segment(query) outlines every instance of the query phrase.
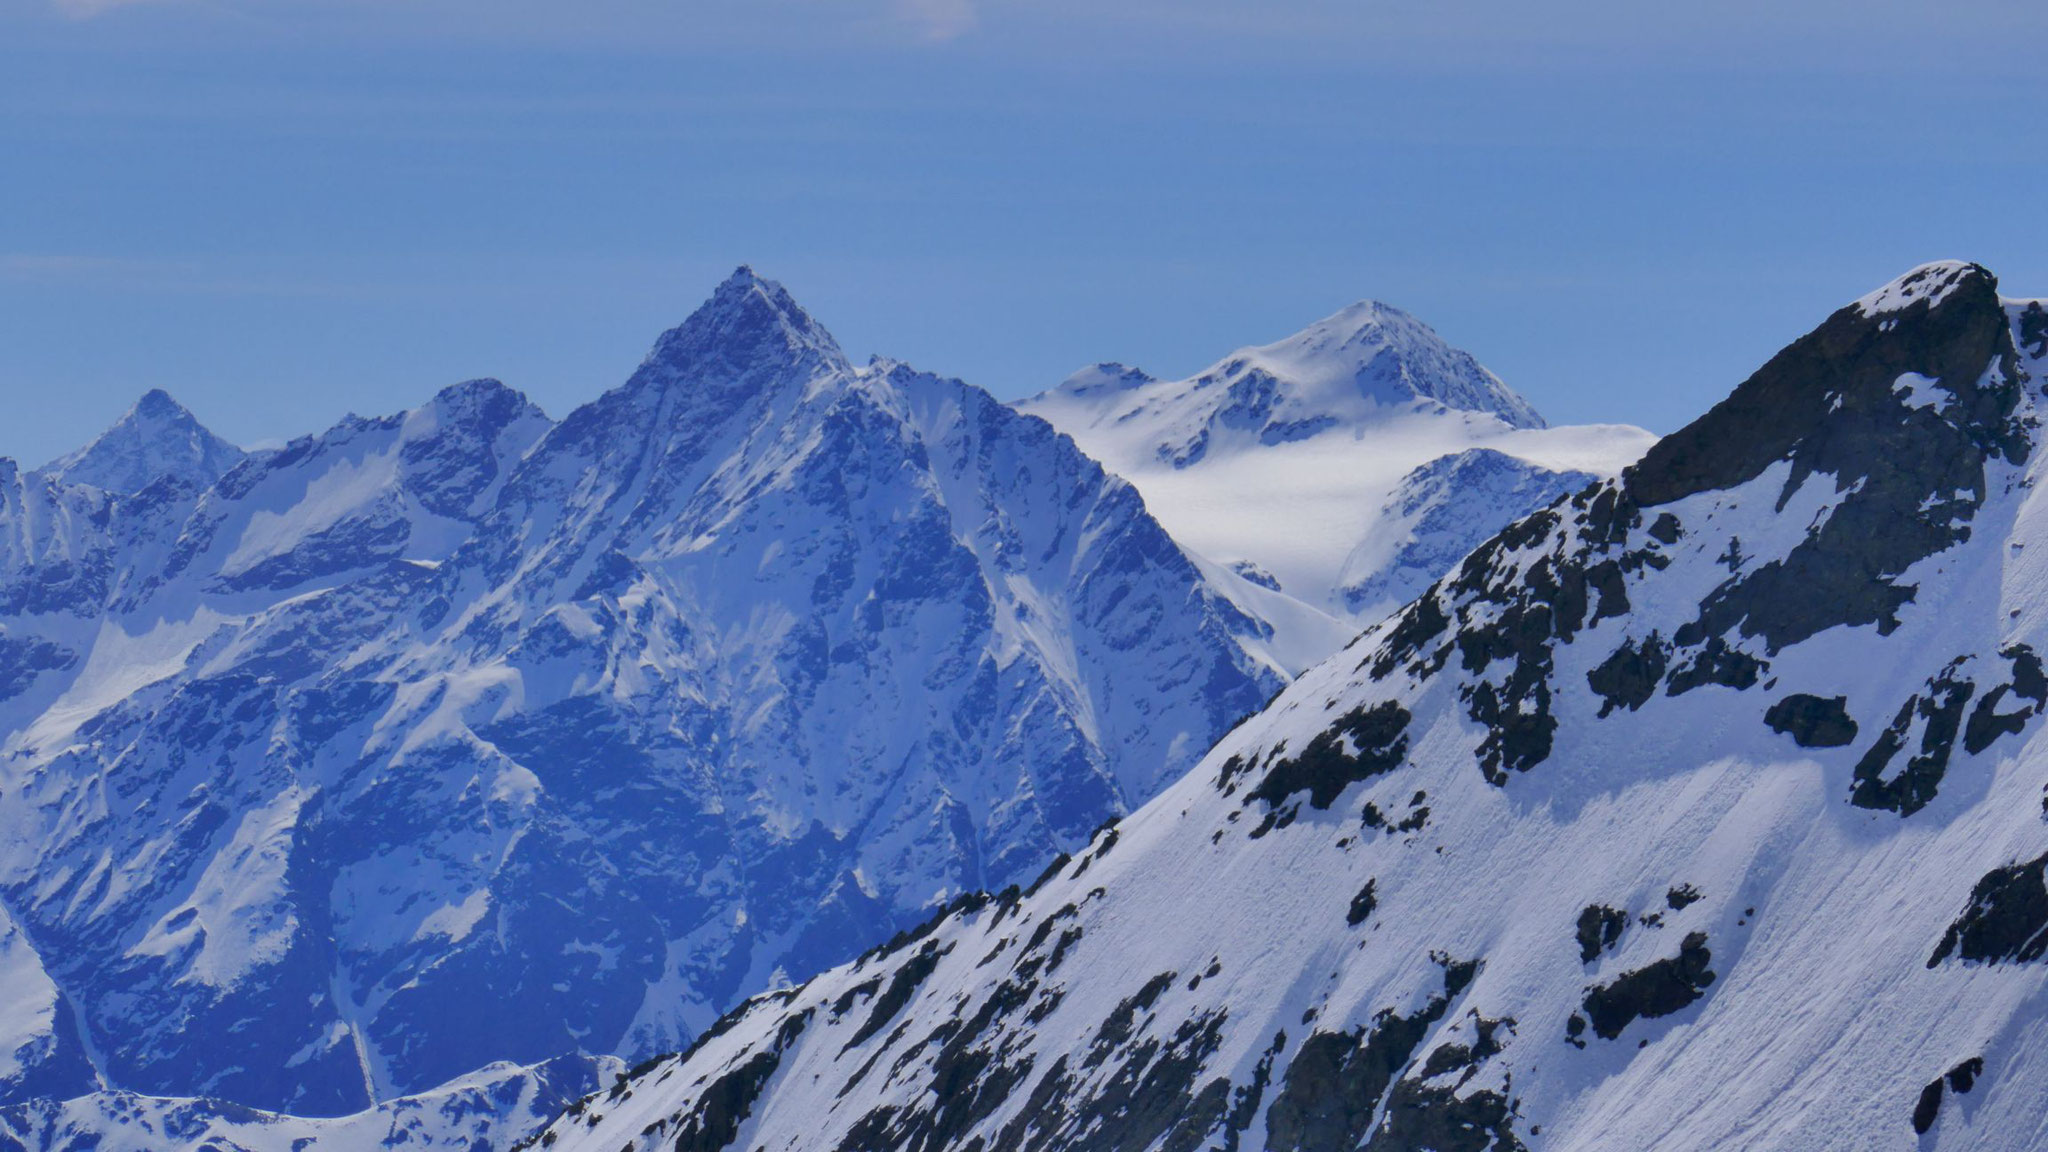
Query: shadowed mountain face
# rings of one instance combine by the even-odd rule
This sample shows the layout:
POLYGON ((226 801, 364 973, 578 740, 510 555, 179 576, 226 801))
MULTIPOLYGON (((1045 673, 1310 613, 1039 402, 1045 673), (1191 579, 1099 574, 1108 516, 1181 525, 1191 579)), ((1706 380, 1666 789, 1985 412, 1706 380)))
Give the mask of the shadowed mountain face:
POLYGON ((579 1104, 539 1137, 550 1149, 1234 1149, 2033 1148, 2047 1072, 2042 710, 2048 709, 2048 562, 2028 546, 2048 523, 2037 475, 2048 309, 2002 298, 1981 267, 1925 267, 1844 309, 1631 469, 1518 521, 1228 736, 1180 782, 1027 889, 973 899, 876 953, 734 1012, 711 1039, 579 1104))
POLYGON ((0 464, 0 826, 0 969, 24 1006, 0 1023, 0 1083, 13 1098, 111 1087, 331 1115, 428 1087, 496 1060, 536 1061, 575 1051, 636 1056, 681 1045, 739 997, 842 961, 957 893, 1024 878, 1175 778, 1281 684, 1257 623, 1215 594, 1135 495, 1045 426, 964 385, 882 362, 856 368, 780 287, 743 269, 657 347, 628 383, 554 423, 503 384, 476 380, 396 417, 360 420, 230 464, 154 397, 91 448, 37 474, 0 464))
POLYGON ((1599 477, 1586 472, 1549 470, 1490 448, 1474 448, 1425 463, 1404 477, 1386 502, 1384 518, 1353 550, 1340 577, 1340 591, 1346 608, 1378 618, 1413 600, 1487 538, 1502 523, 1583 489, 1599 477))
POLYGON ((256 1110, 215 1099, 149 1097, 126 1091, 103 1091, 63 1100, 40 1098, 0 1108, 0 1145, 12 1149, 91 1149, 95 1152, 181 1152, 193 1148, 218 1152, 296 1152, 401 1148, 414 1152, 469 1152, 512 1147, 579 1097, 616 1080, 626 1065, 611 1057, 565 1056, 533 1066, 493 1065, 424 1093, 397 1098, 343 1117, 306 1117, 256 1110))

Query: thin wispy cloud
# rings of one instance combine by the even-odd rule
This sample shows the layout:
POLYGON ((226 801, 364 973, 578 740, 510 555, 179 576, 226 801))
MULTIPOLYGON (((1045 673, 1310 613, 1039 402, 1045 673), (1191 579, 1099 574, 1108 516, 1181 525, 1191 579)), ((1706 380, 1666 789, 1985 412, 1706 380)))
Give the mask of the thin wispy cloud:
POLYGON ((45 282, 89 279, 136 281, 190 273, 193 269, 190 265, 115 257, 62 253, 0 252, 0 278, 45 282))
POLYGON ((53 5, 58 12, 65 16, 77 19, 88 19, 116 8, 129 7, 149 0, 52 0, 53 5))
POLYGON ((301 299, 306 298, 337 298, 389 293, 389 285, 348 283, 317 275, 304 275, 289 269, 223 269, 198 260, 144 259, 83 254, 18 252, 0 252, 0 284, 27 284, 47 287, 190 296, 196 294, 301 299))
MULTIPOLYGON (((1238 59, 1248 50, 1448 68, 1539 64, 1559 53, 1595 53, 1601 61, 1732 60, 1750 68, 1759 54, 1775 52, 1795 66, 1874 66, 1899 57, 1922 60, 1932 45, 1963 46, 1976 58, 1983 54, 1970 29, 1996 26, 2018 37, 2048 29, 2048 8, 2033 0, 1960 0, 1946 9, 1900 0, 1806 0, 1791 6, 1769 0, 1733 0, 1702 8, 1664 9, 1612 0, 1560 0, 1544 6, 1489 0, 1449 5, 1360 4, 1353 0, 1286 0, 1270 5, 1246 5, 1240 0, 695 0, 597 0, 577 6, 554 0, 26 0, 17 7, 100 29, 130 24, 114 17, 142 8, 190 13, 195 19, 152 21, 140 36, 203 36, 211 47, 250 38, 320 35, 355 42, 447 42, 738 50, 843 47, 849 42, 947 44, 975 34, 1006 55, 1140 52, 1147 58, 1223 51, 1238 59), (1846 58, 1815 56, 1817 43, 1839 44, 1846 38, 1857 46, 1846 58)), ((1558 66, 1575 68, 1584 58, 1574 55, 1558 66)))
MULTIPOLYGON (((880 18, 908 31, 919 40, 938 44, 953 40, 975 29, 979 23, 978 0, 863 0, 857 4, 831 5, 854 17, 863 7, 869 20, 880 18)), ((118 10, 173 0, 46 0, 50 10, 73 19, 91 19, 118 10)), ((611 5, 608 12, 590 14, 590 23, 599 27, 618 19, 620 12, 636 12, 635 22, 651 14, 641 6, 632 3, 611 5)), ((458 0, 452 3, 443 0, 417 6, 414 11, 459 11, 473 7, 458 0)), ((347 11, 349 2, 310 0, 301 6, 309 10, 347 11)), ((366 19, 375 20, 381 4, 358 4, 366 19)), ((731 13, 710 19, 714 28, 732 20, 731 13)), ((707 25, 698 19, 689 24, 701 32, 707 25)), ((515 22, 522 18, 516 8, 510 15, 515 22)), ((185 7, 201 7, 188 2, 185 7)))
POLYGON ((977 14, 970 0, 895 0, 899 17, 914 30, 920 38, 930 42, 943 42, 955 39, 972 30, 977 22, 977 14))

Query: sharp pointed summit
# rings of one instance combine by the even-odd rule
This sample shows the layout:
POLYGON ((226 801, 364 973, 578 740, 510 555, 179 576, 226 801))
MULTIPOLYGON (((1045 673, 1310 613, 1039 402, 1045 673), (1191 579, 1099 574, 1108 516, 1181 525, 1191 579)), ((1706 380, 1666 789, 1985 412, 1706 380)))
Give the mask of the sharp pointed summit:
POLYGON ((802 308, 780 283, 760 277, 749 265, 738 267, 686 321, 661 336, 628 387, 668 382, 684 378, 712 381, 723 378, 734 383, 758 380, 764 372, 783 375, 796 368, 817 371, 843 370, 850 366, 835 339, 802 308))
POLYGON ((64 483, 85 484, 122 494, 136 493, 165 477, 193 488, 204 488, 241 462, 246 453, 206 429, 188 410, 161 389, 150 389, 114 425, 89 444, 44 466, 42 473, 64 483))
MULTIPOLYGON (((311 1114, 346 1115, 505 1060, 530 1063, 577 1051, 639 1057, 680 1046, 774 974, 800 979, 908 926, 960 891, 1023 881, 1182 773, 1209 743, 1282 684, 1257 622, 1232 607, 1122 483, 1048 428, 973 387, 882 360, 856 369, 780 286, 741 269, 659 344, 634 378, 553 422, 505 385, 471 380, 401 414, 354 419, 252 459, 194 500, 125 500, 87 486, 0 484, 0 827, 36 833, 0 839, 0 984, 23 991, 0 1044, 68 1099, 101 1083, 311 1114), (93 800, 110 777, 133 787, 112 807, 93 800)), ((0 1147, 23 1090, 0 1058, 0 1147)), ((533 1078, 501 1069, 505 1103, 533 1078)), ((151 397, 133 421, 146 426, 169 402, 151 397)))

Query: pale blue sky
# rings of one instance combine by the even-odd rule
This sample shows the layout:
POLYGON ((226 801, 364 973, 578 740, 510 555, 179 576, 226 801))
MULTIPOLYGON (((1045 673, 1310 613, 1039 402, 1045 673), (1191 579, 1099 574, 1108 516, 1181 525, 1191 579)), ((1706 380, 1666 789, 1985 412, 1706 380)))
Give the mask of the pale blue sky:
POLYGON ((92 436, 148 387, 165 386, 223 434, 246 443, 316 431, 346 412, 393 412, 467 376, 498 375, 558 414, 622 380, 650 343, 741 261, 783 281, 858 356, 879 351, 1016 397, 1102 358, 1178 375, 1371 295, 1410 310, 1480 357, 1556 421, 1627 420, 1664 432, 1691 417, 1827 311, 1917 262, 1954 256, 1987 262, 2013 294, 2048 294, 2048 143, 2040 62, 2048 6, 2005 0, 1934 4, 1736 1, 1673 14, 1639 2, 989 2, 985 0, 605 0, 545 4, 529 0, 0 0, 0 453, 36 463, 92 436))

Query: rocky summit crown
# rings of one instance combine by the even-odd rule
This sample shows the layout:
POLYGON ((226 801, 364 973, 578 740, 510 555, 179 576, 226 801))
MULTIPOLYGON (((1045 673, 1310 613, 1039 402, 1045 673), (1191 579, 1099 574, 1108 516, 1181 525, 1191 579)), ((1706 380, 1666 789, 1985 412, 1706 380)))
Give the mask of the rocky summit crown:
POLYGON ((762 372, 805 365, 820 370, 844 370, 850 367, 833 337, 800 307, 780 283, 762 278, 744 264, 735 270, 685 322, 663 334, 628 387, 664 380, 681 371, 706 382, 724 377, 737 384, 754 379, 762 372))

